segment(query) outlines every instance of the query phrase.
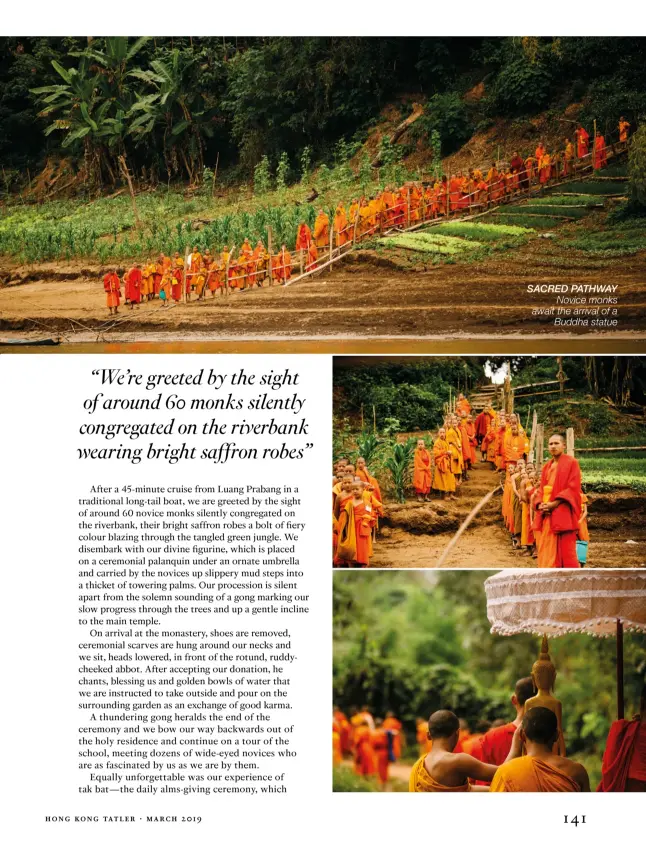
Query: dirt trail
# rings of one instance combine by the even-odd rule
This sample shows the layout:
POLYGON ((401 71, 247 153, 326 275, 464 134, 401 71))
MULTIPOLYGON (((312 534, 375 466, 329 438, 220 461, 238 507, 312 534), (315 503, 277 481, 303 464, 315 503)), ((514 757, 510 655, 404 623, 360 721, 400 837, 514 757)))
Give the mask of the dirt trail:
MULTIPOLYGON (((493 471, 489 463, 477 463, 470 473, 470 479, 462 484, 457 502, 442 502, 435 500, 428 504, 409 502, 405 505, 387 504, 382 530, 375 544, 371 567, 404 569, 433 568, 460 525, 475 504, 489 491, 500 483, 500 475, 493 471)), ((629 492, 602 495, 589 492, 590 510, 589 527, 591 536, 587 567, 646 567, 646 501, 641 497, 629 492)), ((442 566, 446 568, 476 569, 480 568, 535 567, 536 560, 522 551, 514 550, 501 518, 501 494, 496 494, 477 516, 458 542, 442 566)))
MULTIPOLYGON (((600 343, 629 332, 638 338, 646 338, 646 254, 642 253, 611 261, 591 258, 571 250, 555 254, 553 241, 537 237, 521 248, 495 254, 477 263, 401 269, 373 253, 359 252, 335 266, 334 272, 290 286, 274 286, 162 309, 157 300, 133 311, 122 305, 118 324, 106 338, 121 340, 125 334, 158 332, 169 340, 199 331, 212 339, 400 339, 431 340, 435 338, 481 336, 502 338, 524 336, 591 337, 600 343), (552 299, 527 293, 527 285, 538 280, 547 283, 618 283, 619 327, 608 328, 595 326, 554 327, 554 314, 532 315, 532 308, 546 306, 552 299)), ((74 281, 66 281, 70 274, 43 267, 31 275, 39 278, 0 288, 0 331, 75 332, 78 339, 86 328, 100 328, 110 323, 103 286, 94 272, 74 281)), ((95 341, 97 335, 87 330, 87 342, 95 341)))

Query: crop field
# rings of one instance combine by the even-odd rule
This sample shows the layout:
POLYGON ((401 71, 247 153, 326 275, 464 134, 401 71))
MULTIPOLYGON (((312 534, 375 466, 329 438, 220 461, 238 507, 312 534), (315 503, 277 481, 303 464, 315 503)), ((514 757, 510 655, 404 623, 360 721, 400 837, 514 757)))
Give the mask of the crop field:
POLYGON ((583 482, 588 489, 600 492, 609 491, 620 488, 628 488, 639 493, 646 493, 646 451, 638 452, 619 451, 609 454, 581 454, 577 456, 581 466, 583 482))
POLYGON ((463 252, 470 252, 482 247, 482 242, 470 240, 428 232, 415 232, 415 233, 377 239, 377 244, 392 248, 401 248, 416 251, 447 255, 451 255, 463 252))

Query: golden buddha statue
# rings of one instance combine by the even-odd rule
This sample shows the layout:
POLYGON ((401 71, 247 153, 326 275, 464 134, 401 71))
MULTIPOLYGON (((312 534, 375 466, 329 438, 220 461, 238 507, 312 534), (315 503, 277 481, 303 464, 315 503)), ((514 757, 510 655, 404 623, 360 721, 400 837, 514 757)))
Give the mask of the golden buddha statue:
POLYGON ((556 670, 548 652, 548 642, 547 637, 543 636, 540 654, 538 659, 532 666, 532 677, 537 694, 526 701, 525 706, 525 712, 536 707, 544 707, 550 709, 557 717, 559 736, 554 748, 554 752, 561 756, 566 756, 565 744, 562 729, 562 703, 554 697, 553 692, 556 676, 556 670))

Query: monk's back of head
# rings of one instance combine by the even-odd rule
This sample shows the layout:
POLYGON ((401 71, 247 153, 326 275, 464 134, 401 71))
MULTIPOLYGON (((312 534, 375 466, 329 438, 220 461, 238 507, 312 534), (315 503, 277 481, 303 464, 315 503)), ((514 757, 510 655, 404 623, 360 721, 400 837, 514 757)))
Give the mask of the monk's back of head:
POLYGON ((430 715, 429 721, 429 738, 433 739, 448 739, 459 730, 459 721, 457 716, 452 712, 448 710, 439 710, 430 715))
POLYGON ((534 695, 534 685, 531 677, 520 678, 516 683, 514 693, 518 704, 520 707, 524 706, 525 702, 534 695))
POLYGON ((549 709, 544 707, 536 707, 530 709, 525 715, 522 722, 522 728, 528 741, 550 748, 556 740, 558 736, 558 721, 555 713, 549 709))

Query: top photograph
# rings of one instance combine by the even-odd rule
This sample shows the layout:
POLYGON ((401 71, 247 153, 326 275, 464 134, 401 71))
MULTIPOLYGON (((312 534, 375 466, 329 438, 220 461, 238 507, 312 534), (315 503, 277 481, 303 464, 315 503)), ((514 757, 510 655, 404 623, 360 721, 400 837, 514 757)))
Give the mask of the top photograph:
POLYGON ((119 350, 119 346, 170 345, 178 350, 311 351, 404 351, 407 342, 454 343, 460 351, 481 351, 485 340, 594 340, 597 350, 613 352, 619 339, 638 345, 646 334, 646 39, 638 37, 140 37, 0 38, 0 349, 119 350))

